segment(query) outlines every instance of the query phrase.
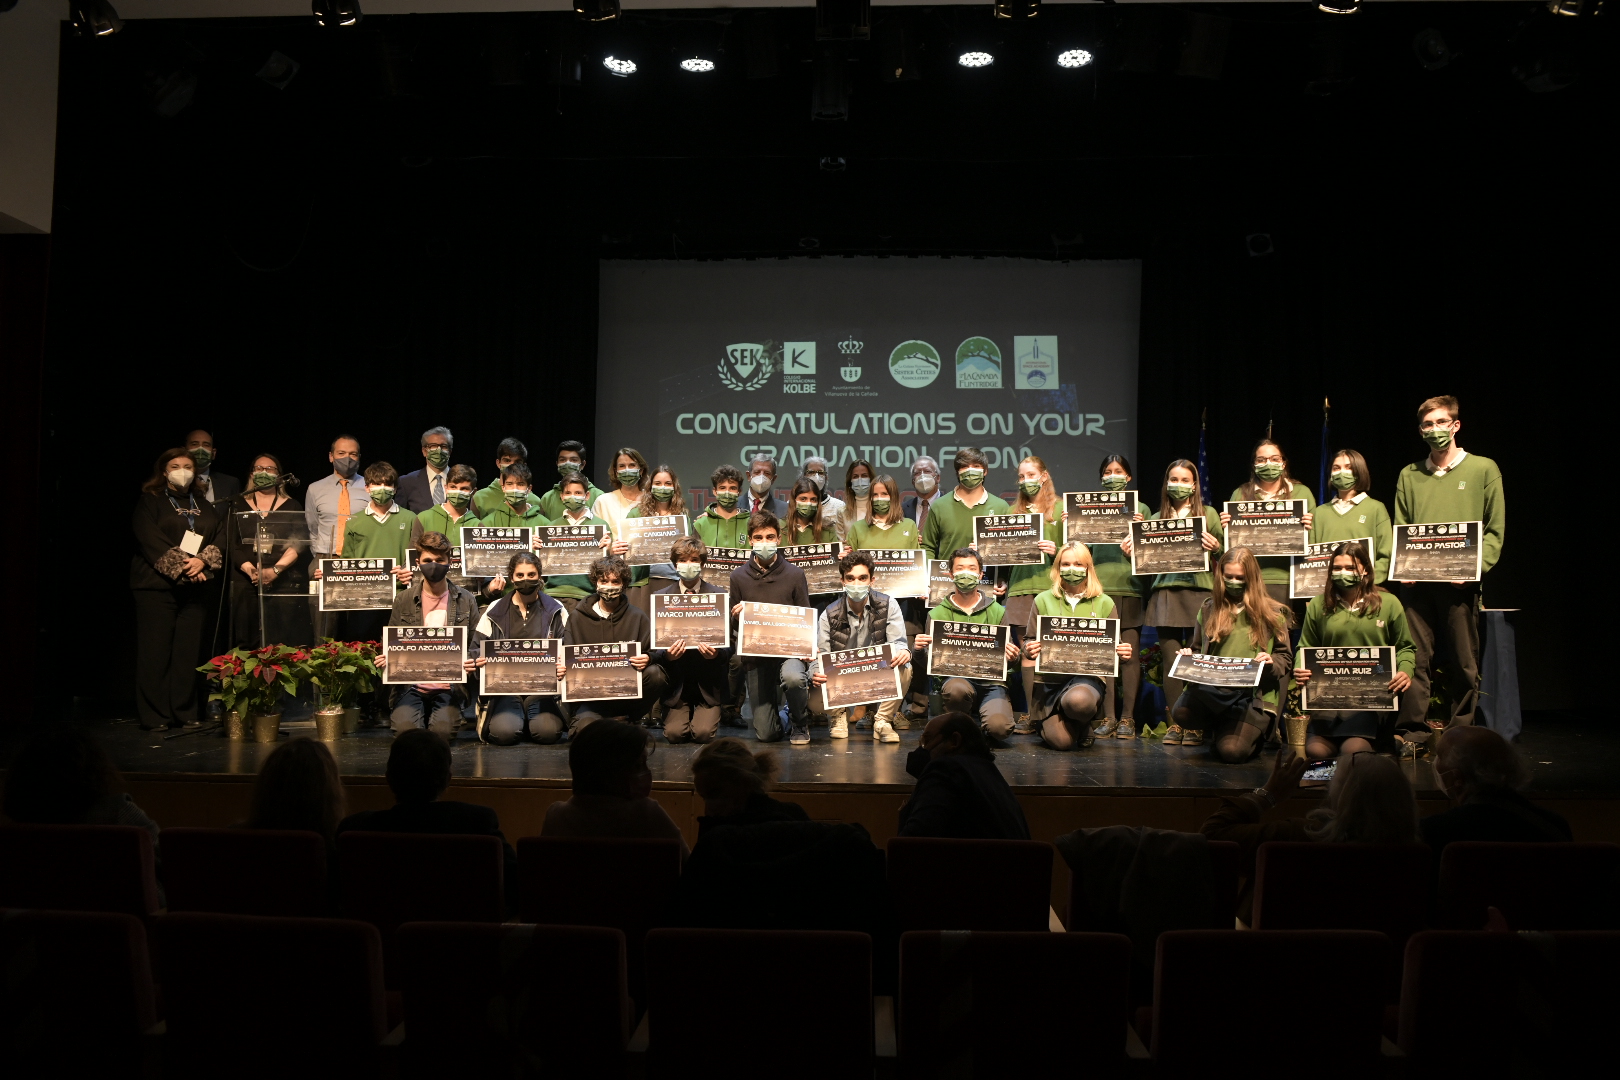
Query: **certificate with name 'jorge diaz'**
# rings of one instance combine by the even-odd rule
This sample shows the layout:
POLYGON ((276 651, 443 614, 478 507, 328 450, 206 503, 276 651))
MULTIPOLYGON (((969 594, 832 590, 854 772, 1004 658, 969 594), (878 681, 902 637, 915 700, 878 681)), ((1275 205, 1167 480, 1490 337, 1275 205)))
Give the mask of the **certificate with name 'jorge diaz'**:
POLYGON ((387 626, 383 628, 384 683, 396 685, 437 684, 460 684, 467 678, 465 671, 467 628, 463 626, 429 627, 387 626))

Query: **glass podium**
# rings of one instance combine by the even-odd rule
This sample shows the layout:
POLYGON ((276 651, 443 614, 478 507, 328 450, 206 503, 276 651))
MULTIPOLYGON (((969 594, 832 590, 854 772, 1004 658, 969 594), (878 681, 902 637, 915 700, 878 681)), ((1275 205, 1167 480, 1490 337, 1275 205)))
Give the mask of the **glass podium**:
POLYGON ((316 643, 314 612, 318 600, 310 592, 311 539, 303 510, 276 510, 262 513, 237 504, 228 515, 227 570, 229 586, 229 645, 254 649, 277 643, 302 648, 316 643))

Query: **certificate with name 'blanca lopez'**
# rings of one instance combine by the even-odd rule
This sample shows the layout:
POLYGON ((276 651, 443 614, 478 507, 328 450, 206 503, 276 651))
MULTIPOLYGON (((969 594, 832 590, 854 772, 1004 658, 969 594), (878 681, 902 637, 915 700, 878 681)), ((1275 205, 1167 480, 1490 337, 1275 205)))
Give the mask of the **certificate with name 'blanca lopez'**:
POLYGON ((603 556, 604 552, 601 542, 607 531, 606 527, 601 525, 536 526, 535 533, 543 545, 539 555, 544 577, 587 575, 592 563, 603 556))
POLYGON ((973 517, 973 535, 977 551, 986 566, 1024 565, 1041 563, 1046 557, 1037 545, 1045 536, 1043 517, 1039 513, 990 515, 973 517))
POLYGON ((808 592, 813 595, 823 595, 843 592, 842 579, 837 566, 842 550, 842 544, 836 541, 818 544, 785 545, 779 548, 779 554, 795 565, 805 574, 808 592))
POLYGON ((1328 587, 1334 550, 1342 543, 1360 544, 1365 555, 1368 568, 1374 566, 1371 537, 1345 541, 1332 541, 1320 544, 1307 544, 1307 554, 1290 559, 1290 597, 1296 599, 1307 599, 1324 593, 1328 587))
POLYGON ((730 578, 733 571, 747 563, 752 556, 751 548, 732 548, 708 547, 702 574, 702 580, 718 590, 730 591, 730 578))
POLYGON ((690 534, 689 521, 686 515, 655 515, 657 516, 625 518, 621 524, 616 540, 628 544, 630 549, 624 557, 630 566, 646 566, 671 562, 671 547, 675 541, 690 534))
POLYGON ((1202 515, 1183 518, 1152 519, 1131 522, 1131 562, 1133 575, 1152 575, 1164 573, 1196 573, 1209 571, 1209 553, 1203 546, 1203 537, 1206 531, 1206 520, 1202 515))
POLYGON ((566 703, 603 700, 640 698, 643 694, 642 683, 643 674, 630 664, 631 657, 640 655, 640 642, 611 642, 596 644, 564 645, 565 675, 563 682, 561 700, 566 703))
POLYGON ((556 667, 561 651, 561 639, 486 639, 482 644, 482 654, 485 662, 481 669, 481 693, 485 695, 557 695, 556 667))
POLYGON ((777 658, 809 659, 816 654, 816 625, 817 613, 815 608, 744 601, 739 616, 737 643, 738 655, 777 658))
POLYGON ((930 620, 928 632, 932 642, 928 650, 928 675, 945 678, 954 677, 994 681, 1005 680, 1007 671, 1006 647, 1009 641, 1010 627, 998 624, 930 620))
POLYGON ((468 577, 505 577, 511 557, 520 552, 532 552, 532 527, 517 527, 464 526, 461 531, 464 572, 468 577))
POLYGON ((926 552, 920 549, 864 549, 874 560, 872 589, 894 598, 926 598, 929 594, 929 573, 926 552))
POLYGON ((1310 671, 1312 675, 1302 688, 1302 710, 1307 711, 1395 711, 1398 707, 1398 696, 1389 692, 1388 685, 1395 673, 1395 651, 1393 646, 1343 646, 1339 647, 1305 647, 1301 649, 1299 666, 1310 671))
POLYGON ((821 689, 825 709, 845 708, 901 699, 900 673, 893 663, 895 645, 887 643, 880 646, 869 646, 834 652, 821 653, 819 657, 820 670, 827 678, 821 689))
POLYGON ((1138 493, 1133 490, 1066 492, 1063 497, 1066 515, 1065 534, 1066 542, 1079 542, 1087 544, 1120 544, 1130 538, 1130 525, 1138 506, 1138 493))
POLYGON ((1257 687, 1267 666, 1264 662, 1254 659, 1201 654, 1179 654, 1175 656, 1169 675, 1187 682, 1216 687, 1232 688, 1257 687))
POLYGON ((1433 582, 1480 581, 1482 574, 1482 521, 1395 525, 1393 552, 1389 575, 1391 581, 1433 582))
POLYGON ((430 627, 384 626, 383 631, 384 683, 394 685, 439 684, 460 684, 466 680, 465 668, 467 628, 463 626, 430 627))
POLYGON ((1119 619, 1105 618, 1037 615, 1036 620, 1036 636, 1041 648, 1035 665, 1036 674, 1083 675, 1102 677, 1117 677, 1120 658, 1117 649, 1119 641, 1119 619))
POLYGON ((1256 556, 1301 556, 1306 554, 1309 534, 1302 520, 1307 511, 1305 501, 1301 500, 1228 501, 1222 505, 1229 518, 1225 541, 1227 549, 1246 547, 1256 556))
POLYGON ((324 611, 391 610, 396 592, 396 580, 393 573, 395 561, 391 558, 350 559, 345 558, 319 559, 320 581, 319 610, 324 611))
POLYGON ((704 592, 689 593, 660 591, 649 595, 652 612, 652 649, 669 649, 678 641, 684 641, 689 649, 702 644, 722 649, 729 645, 730 616, 730 598, 728 593, 704 592))

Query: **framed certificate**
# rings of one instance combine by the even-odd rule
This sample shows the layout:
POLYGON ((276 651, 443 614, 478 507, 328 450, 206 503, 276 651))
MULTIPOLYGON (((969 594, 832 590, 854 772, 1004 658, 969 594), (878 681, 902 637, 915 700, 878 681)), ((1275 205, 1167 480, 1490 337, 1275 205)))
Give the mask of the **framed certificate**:
POLYGON ((329 558, 319 560, 321 576, 319 583, 319 611, 392 610, 397 584, 394 574, 395 561, 391 558, 364 559, 329 558))
POLYGON ((1482 521, 1465 522, 1394 525, 1394 544, 1388 580, 1400 582, 1433 582, 1478 581, 1482 578, 1482 521))
POLYGON ((555 669, 561 655, 561 641, 557 639, 486 639, 482 644, 482 653, 485 663, 479 670, 481 675, 480 692, 485 695, 557 695, 559 687, 555 669))
POLYGON ((460 684, 466 680, 465 662, 466 658, 467 628, 463 626, 430 627, 386 626, 383 630, 382 654, 386 659, 382 683, 393 685, 411 685, 427 683, 460 684))
POLYGON ((929 620, 928 672, 929 676, 954 677, 1004 682, 1007 672, 1006 648, 1009 642, 1010 626, 996 624, 929 620))

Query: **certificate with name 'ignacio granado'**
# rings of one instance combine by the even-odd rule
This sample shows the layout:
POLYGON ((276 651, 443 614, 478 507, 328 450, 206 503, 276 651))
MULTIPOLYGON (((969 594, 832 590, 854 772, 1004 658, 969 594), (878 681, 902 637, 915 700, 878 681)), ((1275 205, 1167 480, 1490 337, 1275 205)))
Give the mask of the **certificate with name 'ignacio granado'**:
POLYGON ((459 684, 465 681, 467 627, 461 626, 427 627, 387 626, 383 628, 384 683, 393 685, 440 684, 459 684))
POLYGON ((392 608, 396 590, 395 561, 391 558, 348 559, 343 558, 319 559, 320 581, 319 610, 324 611, 388 610, 392 608))

